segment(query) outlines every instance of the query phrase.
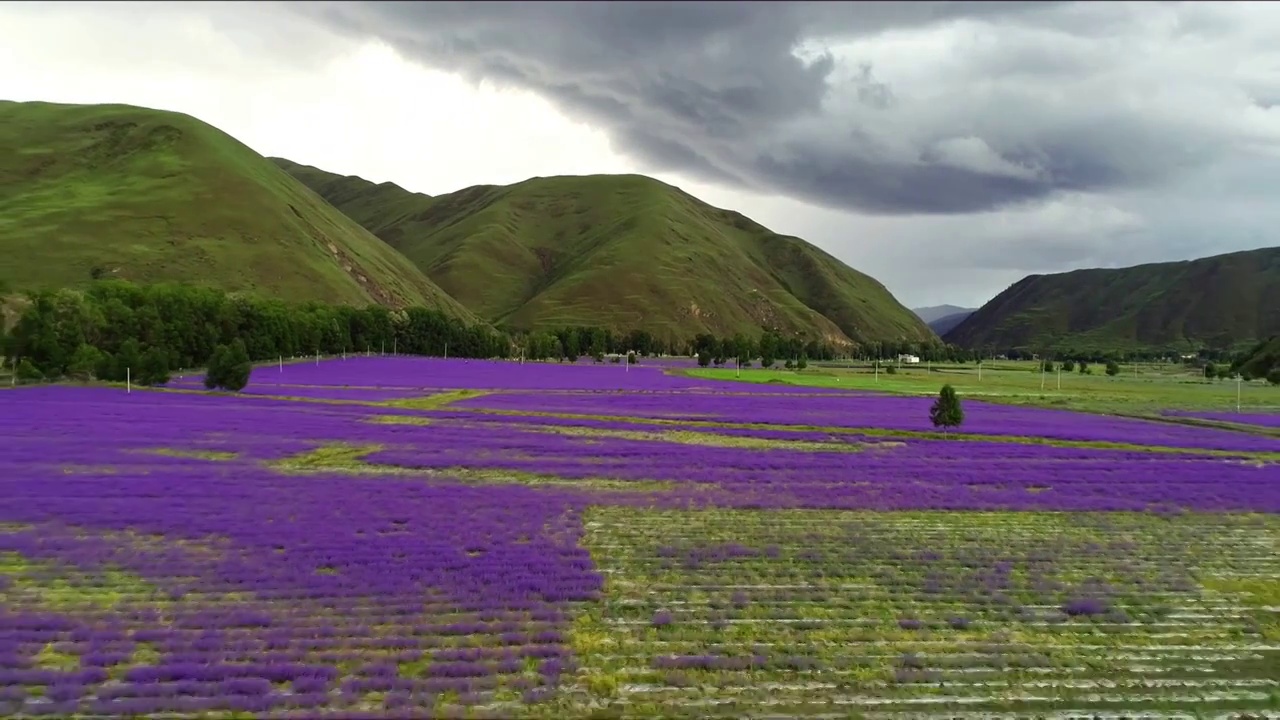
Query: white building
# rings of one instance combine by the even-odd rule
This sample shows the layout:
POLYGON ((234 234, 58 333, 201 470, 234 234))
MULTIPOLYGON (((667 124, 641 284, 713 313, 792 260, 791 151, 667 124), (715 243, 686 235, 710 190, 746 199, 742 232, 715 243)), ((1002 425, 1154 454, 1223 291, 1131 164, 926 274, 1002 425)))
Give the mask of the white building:
POLYGON ((899 363, 912 364, 917 364, 920 362, 920 358, 918 356, 907 354, 900 354, 898 358, 899 363))

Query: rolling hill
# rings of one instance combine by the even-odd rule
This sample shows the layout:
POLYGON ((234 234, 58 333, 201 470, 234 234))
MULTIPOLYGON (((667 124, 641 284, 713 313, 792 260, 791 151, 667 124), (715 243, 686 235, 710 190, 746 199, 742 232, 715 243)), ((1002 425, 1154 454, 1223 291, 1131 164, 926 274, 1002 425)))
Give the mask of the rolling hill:
POLYGON ((1119 269, 1086 269, 1057 274, 1028 276, 1005 290, 946 334, 945 340, 969 348, 1066 350, 1239 348, 1280 333, 1280 248, 1267 248, 1185 261, 1149 264, 1119 269))
POLYGON ((340 210, 411 259, 443 289, 485 320, 517 329, 572 325, 598 325, 621 330, 643 328, 659 336, 690 337, 698 333, 757 333, 762 326, 837 342, 893 339, 930 340, 936 338, 926 325, 898 302, 883 285, 798 238, 778 235, 738 213, 714 208, 670 185, 636 175, 535 178, 509 186, 478 186, 435 197, 410 192, 390 183, 375 184, 357 177, 337 175, 282 159, 274 161, 340 210))
POLYGON ((115 277, 139 282, 180 281, 298 301, 435 307, 474 321, 474 317, 427 278, 417 267, 272 163, 221 131, 187 115, 123 105, 72 105, 0 101, 0 255, 0 280, 18 290, 84 285, 96 277, 115 277))

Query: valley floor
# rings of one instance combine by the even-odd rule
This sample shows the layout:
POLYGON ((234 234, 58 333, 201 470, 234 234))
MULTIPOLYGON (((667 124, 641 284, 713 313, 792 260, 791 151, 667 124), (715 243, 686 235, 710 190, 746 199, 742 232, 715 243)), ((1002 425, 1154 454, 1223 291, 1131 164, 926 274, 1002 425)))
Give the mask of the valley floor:
MULTIPOLYGON (((242 395, 208 393, 189 375, 162 389, 44 386, 0 390, 0 621, 0 716, 183 716, 237 712, 255 716, 488 717, 899 717, 1280 715, 1280 442, 1262 422, 1194 425, 974 399, 977 389, 1036 397, 1040 378, 1018 367, 985 371, 982 380, 941 368, 868 378, 864 370, 743 371, 744 382, 724 382, 731 370, 352 357, 257 368, 242 395), (928 406, 941 380, 954 383, 964 398, 965 424, 944 437, 928 423, 928 406)), ((1226 388, 1140 371, 1135 379, 1063 377, 1062 407, 1120 404, 1135 414, 1223 409, 1226 388)), ((1249 411, 1267 418, 1278 390, 1249 386, 1249 411)))

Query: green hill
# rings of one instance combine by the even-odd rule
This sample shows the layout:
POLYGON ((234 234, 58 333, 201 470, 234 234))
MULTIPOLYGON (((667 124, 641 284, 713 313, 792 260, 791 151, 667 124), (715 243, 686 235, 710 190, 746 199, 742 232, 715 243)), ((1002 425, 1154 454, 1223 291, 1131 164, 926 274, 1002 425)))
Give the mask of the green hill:
POLYGON ((1269 377, 1271 373, 1280 370, 1280 334, 1260 343, 1253 348, 1238 362, 1233 365, 1234 370, 1244 372, 1248 377, 1261 378, 1269 377))
POLYGON ((186 115, 122 105, 76 105, 0 102, 0 253, 7 259, 0 267, 0 280, 19 290, 83 285, 95 277, 115 277, 139 282, 182 281, 296 301, 436 307, 465 318, 473 317, 408 261, 263 157, 219 130, 186 115))
POLYGON ((624 329, 642 328, 662 337, 690 337, 698 333, 756 333, 762 327, 826 338, 834 342, 896 339, 927 340, 937 337, 878 282, 798 238, 778 235, 737 213, 716 208, 659 181, 636 175, 536 178, 509 186, 478 186, 435 197, 410 192, 390 183, 376 184, 276 158, 276 162, 339 209, 410 258, 438 285, 485 320, 519 329, 582 324, 624 329))
POLYGON ((1203 347, 1227 349, 1248 345, 1280 332, 1280 247, 1220 255, 1191 261, 1149 264, 1119 269, 1086 269, 1057 274, 1029 276, 1008 288, 946 334, 946 341, 972 348, 1048 350, 1179 349, 1193 350, 1203 347))

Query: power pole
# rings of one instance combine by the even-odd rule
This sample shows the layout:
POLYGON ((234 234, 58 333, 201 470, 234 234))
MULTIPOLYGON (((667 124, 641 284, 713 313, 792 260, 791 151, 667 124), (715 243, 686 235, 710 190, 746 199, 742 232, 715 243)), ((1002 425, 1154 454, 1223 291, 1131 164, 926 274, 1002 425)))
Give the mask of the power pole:
POLYGON ((127 394, 131 392, 131 368, 126 367, 126 382, 127 394))
POLYGON ((1241 395, 1242 379, 1241 375, 1237 374, 1237 400, 1236 407, 1237 413, 1241 413, 1241 395))

